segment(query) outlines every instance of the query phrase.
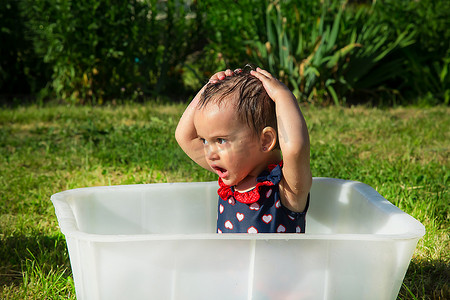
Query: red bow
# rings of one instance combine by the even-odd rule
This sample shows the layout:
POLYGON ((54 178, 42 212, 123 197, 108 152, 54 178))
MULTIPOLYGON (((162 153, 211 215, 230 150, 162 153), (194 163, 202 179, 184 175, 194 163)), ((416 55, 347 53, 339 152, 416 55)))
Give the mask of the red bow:
POLYGON ((234 197, 238 201, 245 204, 251 204, 258 201, 260 197, 259 189, 263 186, 273 186, 274 184, 270 181, 258 182, 255 187, 255 188, 249 191, 242 193, 236 190, 233 192, 232 188, 224 183, 220 177, 219 180, 219 186, 218 193, 222 200, 227 201, 230 197, 234 197))

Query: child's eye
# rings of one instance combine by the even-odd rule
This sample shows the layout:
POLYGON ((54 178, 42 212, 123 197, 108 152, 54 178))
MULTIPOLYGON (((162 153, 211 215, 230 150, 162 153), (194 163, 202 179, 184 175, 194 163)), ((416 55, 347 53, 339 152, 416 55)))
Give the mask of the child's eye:
POLYGON ((217 141, 219 144, 223 144, 226 143, 226 139, 220 138, 218 138, 217 141))

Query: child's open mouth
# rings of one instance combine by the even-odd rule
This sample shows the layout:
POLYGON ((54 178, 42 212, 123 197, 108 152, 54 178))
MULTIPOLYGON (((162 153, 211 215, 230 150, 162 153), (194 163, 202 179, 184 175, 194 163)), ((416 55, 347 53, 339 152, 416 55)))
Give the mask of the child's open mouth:
POLYGON ((226 169, 216 166, 212 166, 213 169, 216 170, 216 171, 220 178, 223 178, 227 176, 228 175, 228 171, 226 169))

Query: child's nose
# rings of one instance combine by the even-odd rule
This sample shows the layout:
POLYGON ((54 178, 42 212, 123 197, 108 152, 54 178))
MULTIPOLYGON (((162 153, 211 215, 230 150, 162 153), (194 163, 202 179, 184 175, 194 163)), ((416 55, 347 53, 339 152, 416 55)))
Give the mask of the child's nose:
POLYGON ((206 150, 206 155, 207 159, 212 160, 217 160, 219 158, 218 151, 217 147, 210 145, 209 145, 206 150))

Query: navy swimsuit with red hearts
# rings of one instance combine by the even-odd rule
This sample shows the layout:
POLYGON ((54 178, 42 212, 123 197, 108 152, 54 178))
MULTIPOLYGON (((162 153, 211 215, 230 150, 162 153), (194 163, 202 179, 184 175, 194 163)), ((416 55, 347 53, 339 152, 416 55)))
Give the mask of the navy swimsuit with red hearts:
POLYGON ((268 171, 264 171, 257 179, 257 184, 255 188, 247 192, 239 192, 234 190, 234 188, 227 185, 219 178, 219 188, 218 192, 219 196, 218 207, 217 232, 220 233, 305 233, 305 218, 309 203, 309 194, 307 204, 304 212, 299 213, 291 211, 282 205, 279 190, 279 183, 282 176, 281 165, 270 165, 268 171))

